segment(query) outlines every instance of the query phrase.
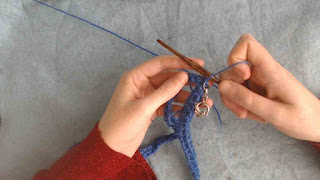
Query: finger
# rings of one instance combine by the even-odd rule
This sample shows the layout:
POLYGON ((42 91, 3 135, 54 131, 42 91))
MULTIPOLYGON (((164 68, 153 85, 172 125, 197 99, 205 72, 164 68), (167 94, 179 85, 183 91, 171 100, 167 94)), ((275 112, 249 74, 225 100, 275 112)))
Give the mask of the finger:
MULTIPOLYGON (((176 56, 158 56, 138 66, 131 71, 136 72, 137 72, 142 74, 147 77, 151 77, 156 75, 165 70, 176 69, 191 69, 191 67, 178 57, 176 56)), ((200 65, 204 66, 204 61, 200 59, 191 58, 192 60, 200 65)))
MULTIPOLYGON (((157 116, 164 116, 164 108, 165 108, 163 104, 157 111, 157 116)), ((181 110, 183 107, 184 106, 176 105, 172 105, 172 108, 173 112, 177 112, 181 110)), ((174 114, 177 115, 179 115, 179 113, 174 114)))
MULTIPOLYGON (((228 65, 232 65, 238 62, 247 60, 253 67, 256 66, 272 66, 276 64, 276 62, 265 48, 250 35, 249 34, 245 34, 240 37, 236 44, 231 51, 228 58, 228 65)), ((247 64, 242 64, 234 67, 237 71, 241 77, 243 77, 246 81, 250 76, 250 68, 247 64)))
MULTIPOLYGON (((295 78, 288 78, 289 76, 293 77, 290 73, 281 66, 278 62, 274 60, 270 54, 259 42, 254 39, 251 35, 245 34, 240 38, 234 47, 231 51, 228 58, 228 64, 231 65, 238 62, 247 60, 251 65, 251 72, 256 74, 253 78, 254 82, 261 87, 266 87, 273 90, 268 93, 269 97, 275 96, 280 97, 284 102, 293 103, 295 98, 296 100, 296 95, 295 91, 292 91, 292 84, 289 80, 295 78)), ((240 70, 236 72, 246 72, 241 76, 246 77, 243 79, 247 80, 251 75, 249 69, 245 70, 240 70)), ((236 69, 241 67, 241 65, 233 67, 236 69)))
MULTIPOLYGON (((179 72, 180 71, 176 71, 170 70, 168 71, 164 71, 154 76, 149 78, 150 82, 154 88, 158 88, 159 87, 167 80, 172 76, 179 72)), ((185 86, 189 86, 190 85, 188 81, 185 85, 185 86)), ((195 83, 191 82, 191 86, 195 86, 195 83)))
POLYGON ((258 116, 238 105, 233 103, 233 102, 223 95, 221 95, 221 99, 224 105, 228 108, 236 115, 241 119, 245 119, 245 118, 249 119, 262 123, 266 123, 266 121, 262 119, 262 118, 258 116))
MULTIPOLYGON (((231 68, 231 69, 233 72, 234 73, 240 78, 246 80, 248 80, 250 78, 251 74, 251 70, 249 65, 244 63, 243 64, 239 64, 231 68)), ((230 66, 234 64, 238 62, 233 62, 235 63, 229 63, 229 67, 230 66)))
POLYGON ((161 86, 164 82, 174 75, 180 71, 164 71, 162 72, 161 72, 158 74, 154 76, 149 78, 150 82, 152 85, 152 86, 156 88, 161 86))
POLYGON ((268 122, 264 120, 260 117, 253 113, 249 111, 248 111, 246 119, 247 118, 251 120, 257 121, 257 122, 266 124, 268 122))
POLYGON ((231 80, 240 84, 244 83, 245 80, 236 72, 238 70, 231 68, 233 69, 230 69, 220 74, 219 75, 220 80, 231 80))
POLYGON ((205 103, 211 108, 213 105, 214 104, 212 99, 210 98, 209 97, 205 103))
POLYGON ((161 105, 165 103, 179 93, 179 92, 186 83, 188 79, 188 76, 186 72, 181 71, 170 78, 162 84, 162 85, 149 95, 144 98, 145 103, 149 105, 150 108, 153 112, 157 110, 161 105))
MULTIPOLYGON (((162 83, 166 81, 168 79, 173 75, 177 73, 179 71, 166 70, 168 71, 163 71, 158 74, 154 76, 149 78, 149 79, 151 83, 154 87, 158 87, 162 85, 162 83)), ((188 58, 196 62, 201 66, 204 66, 205 62, 202 60, 194 58, 188 58)), ((194 83, 192 83, 193 85, 194 87, 194 83)))
POLYGON ((267 50, 256 40, 249 34, 243 34, 239 39, 231 51, 228 58, 228 64, 231 65, 241 61, 248 61, 252 64, 258 64, 264 61, 272 61, 273 59, 267 50))
MULTIPOLYGON (((150 82, 152 85, 152 86, 156 88, 160 86, 167 80, 172 76, 179 72, 180 71, 166 71, 162 72, 157 75, 150 78, 149 77, 150 82)), ((191 82, 191 86, 195 86, 196 84, 193 82, 191 82)), ((189 86, 190 84, 188 81, 185 85, 185 86, 189 86)))
MULTIPOLYGON (((197 58, 190 57, 189 59, 190 59, 198 64, 203 67, 205 65, 205 61, 201 59, 197 58)), ((191 69, 190 67, 189 69, 191 69)))
POLYGON ((222 103, 236 115, 241 119, 243 119, 247 117, 247 115, 248 111, 242 107, 234 103, 225 96, 222 93, 221 96, 222 103))
POLYGON ((189 96, 190 96, 190 92, 183 90, 181 90, 178 94, 174 100, 174 102, 183 103, 184 103, 189 96))
POLYGON ((248 110, 266 120, 276 120, 276 118, 279 118, 278 113, 282 111, 283 110, 283 106, 279 103, 266 98, 259 95, 249 90, 243 86, 234 82, 227 80, 223 81, 219 84, 219 91, 230 100, 234 103, 248 110))

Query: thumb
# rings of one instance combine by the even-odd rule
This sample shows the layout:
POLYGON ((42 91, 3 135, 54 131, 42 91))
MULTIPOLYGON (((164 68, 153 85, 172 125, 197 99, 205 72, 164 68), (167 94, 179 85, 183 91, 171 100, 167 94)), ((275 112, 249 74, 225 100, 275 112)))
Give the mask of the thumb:
POLYGON ((220 83, 218 88, 221 93, 234 103, 246 109, 259 116, 268 122, 276 120, 278 118, 277 116, 278 112, 280 112, 281 108, 283 108, 281 104, 275 101, 273 101, 251 91, 245 87, 240 84, 233 82, 234 81, 225 80, 220 83))
POLYGON ((156 90, 146 97, 145 98, 146 103, 150 106, 152 107, 152 111, 154 112, 155 111, 162 105, 168 101, 172 98, 179 93, 179 92, 187 82, 188 80, 188 74, 185 72, 182 71, 175 74, 167 80, 158 88, 156 90))

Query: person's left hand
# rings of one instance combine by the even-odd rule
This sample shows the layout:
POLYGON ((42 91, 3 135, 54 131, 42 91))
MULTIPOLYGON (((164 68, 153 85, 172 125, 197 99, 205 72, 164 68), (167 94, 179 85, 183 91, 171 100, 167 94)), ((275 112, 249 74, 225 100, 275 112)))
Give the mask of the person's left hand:
MULTIPOLYGON (((175 102, 184 103, 190 93, 181 89, 188 83, 188 76, 186 72, 169 71, 167 70, 182 69, 191 69, 188 65, 176 56, 159 56, 150 60, 123 74, 106 110, 102 118, 99 123, 99 129, 104 140, 110 148, 127 156, 132 157, 139 147, 152 120, 158 116, 163 116, 164 104, 176 95, 175 102)), ((191 59, 203 66, 205 61, 199 59, 191 59)), ((178 111, 183 107, 178 105, 173 105, 174 111, 178 111)), ((210 107, 214 104, 211 99, 208 99, 207 103, 210 107)))

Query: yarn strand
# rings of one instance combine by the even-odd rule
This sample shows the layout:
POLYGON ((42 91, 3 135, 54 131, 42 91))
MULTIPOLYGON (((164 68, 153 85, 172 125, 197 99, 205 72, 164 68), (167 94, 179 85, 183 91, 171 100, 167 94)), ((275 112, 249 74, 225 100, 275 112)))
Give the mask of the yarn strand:
POLYGON ((43 5, 48 7, 65 14, 69 16, 77 19, 84 22, 89 24, 102 30, 108 32, 108 33, 113 35, 123 40, 140 49, 152 55, 157 56, 158 56, 157 54, 147 49, 146 49, 139 45, 134 43, 131 41, 110 30, 104 28, 89 21, 74 15, 60 9, 54 7, 50 5, 40 1, 36 0, 33 0, 36 2, 43 5))

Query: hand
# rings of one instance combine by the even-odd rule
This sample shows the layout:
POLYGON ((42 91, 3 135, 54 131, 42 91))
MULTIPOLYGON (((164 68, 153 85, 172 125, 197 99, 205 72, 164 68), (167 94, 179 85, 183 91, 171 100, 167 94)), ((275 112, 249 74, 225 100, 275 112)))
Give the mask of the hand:
MULTIPOLYGON (((131 158, 139 147, 152 120, 158 116, 163 116, 164 104, 165 103, 176 95, 175 102, 184 103, 190 93, 181 89, 188 81, 188 76, 186 72, 180 71, 181 72, 168 71, 166 70, 181 69, 190 69, 189 66, 176 56, 159 56, 150 60, 123 74, 106 110, 102 118, 99 123, 99 129, 104 140, 109 147, 116 151, 126 155, 131 158)), ((198 59, 193 59, 194 61, 203 66, 205 61, 198 59)), ((173 105, 174 111, 178 111, 183 107, 178 105, 173 105)), ((207 102, 210 107, 214 104, 210 98, 207 102)))
POLYGON ((234 67, 229 71, 223 73, 220 77, 222 81, 219 86, 219 90, 221 93, 221 97, 224 105, 241 118, 247 118, 261 122, 266 122, 271 124, 284 133, 292 137, 299 139, 320 142, 320 101, 308 90, 289 72, 273 59, 266 49, 260 44, 250 35, 244 34, 238 41, 230 53, 227 64, 231 65, 241 61, 247 61, 251 63, 251 68, 246 64, 242 64, 234 67), (248 87, 244 85, 246 80, 248 80, 248 87))

